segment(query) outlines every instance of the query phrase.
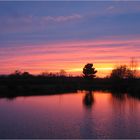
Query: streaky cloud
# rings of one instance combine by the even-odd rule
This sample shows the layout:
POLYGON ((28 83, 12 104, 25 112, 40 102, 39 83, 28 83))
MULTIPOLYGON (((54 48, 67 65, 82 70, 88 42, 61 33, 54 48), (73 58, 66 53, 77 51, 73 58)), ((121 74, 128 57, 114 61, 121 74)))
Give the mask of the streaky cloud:
MULTIPOLYGON (((2 72, 9 73, 15 70, 16 69, 20 69, 29 71, 29 72, 38 74, 42 72, 43 71, 59 71, 60 69, 64 69, 71 73, 78 73, 78 71, 76 70, 82 69, 83 65, 88 62, 91 62, 95 64, 95 66, 99 72, 98 74, 100 75, 100 70, 102 74, 106 71, 105 73, 110 70, 117 64, 128 64, 131 57, 135 57, 139 63, 140 61, 140 48, 136 46, 140 45, 140 41, 138 38, 124 39, 124 41, 121 37, 121 39, 117 38, 117 40, 109 38, 108 39, 88 40, 79 40, 75 41, 50 43, 34 45, 21 45, 14 47, 0 48, 0 62, 1 68, 0 73, 4 73, 2 72)), ((80 75, 80 70, 79 73, 80 75)))

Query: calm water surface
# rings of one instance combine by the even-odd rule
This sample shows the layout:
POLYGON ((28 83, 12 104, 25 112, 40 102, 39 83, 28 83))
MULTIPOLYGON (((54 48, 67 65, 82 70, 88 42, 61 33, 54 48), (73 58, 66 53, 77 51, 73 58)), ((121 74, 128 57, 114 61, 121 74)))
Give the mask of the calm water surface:
POLYGON ((121 96, 114 96, 110 93, 100 92, 97 91, 90 94, 87 92, 82 92, 65 94, 61 95, 45 96, 19 97, 13 100, 4 99, 0 99, 0 138, 140 138, 140 100, 129 97, 127 95, 121 96))

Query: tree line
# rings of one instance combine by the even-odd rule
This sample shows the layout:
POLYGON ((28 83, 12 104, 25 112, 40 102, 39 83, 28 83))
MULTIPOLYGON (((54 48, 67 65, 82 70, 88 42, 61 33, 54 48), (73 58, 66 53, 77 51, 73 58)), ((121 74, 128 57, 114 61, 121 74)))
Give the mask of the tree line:
MULTIPOLYGON (((124 65, 120 65, 115 67, 111 72, 109 76, 107 76, 108 78, 115 79, 124 79, 139 78, 137 69, 138 65, 135 59, 133 58, 132 57, 130 64, 130 66, 124 65)), ((97 71, 93 65, 93 63, 88 63, 83 67, 82 76, 82 77, 86 79, 90 79, 90 80, 98 77, 96 75, 97 73, 97 71)), ((43 72, 37 76, 44 77, 74 77, 71 75, 67 75, 67 72, 64 70, 60 70, 60 72, 55 73, 49 72, 51 73, 47 72, 43 72)), ((24 71, 26 72, 22 72, 18 70, 15 71, 15 72, 8 75, 10 77, 26 77, 24 78, 28 77, 32 77, 36 75, 29 74, 31 73, 24 71)))
POLYGON ((82 76, 75 76, 67 75, 65 71, 63 70, 62 70, 58 73, 49 73, 43 72, 42 74, 38 75, 33 75, 28 72, 22 72, 18 70, 17 70, 13 73, 9 75, 0 76, 0 97, 7 97, 24 96, 46 94, 59 94, 67 92, 75 92, 78 90, 85 90, 89 91, 96 90, 107 90, 114 93, 129 93, 129 95, 137 96, 140 97, 139 93, 140 91, 140 78, 138 77, 138 73, 133 59, 132 63, 130 63, 130 67, 126 65, 122 65, 118 66, 113 69, 108 77, 102 78, 98 78, 96 75, 98 71, 96 69, 92 63, 88 63, 83 67, 82 76))

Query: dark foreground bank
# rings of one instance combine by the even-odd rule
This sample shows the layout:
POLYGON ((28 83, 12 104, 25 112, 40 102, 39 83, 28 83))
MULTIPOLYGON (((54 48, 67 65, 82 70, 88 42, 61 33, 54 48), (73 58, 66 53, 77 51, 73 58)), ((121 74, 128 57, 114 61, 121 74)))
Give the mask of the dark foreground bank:
POLYGON ((19 96, 23 96, 40 95, 49 95, 66 93, 71 92, 75 92, 78 90, 106 90, 110 91, 115 94, 120 94, 127 93, 133 96, 137 96, 140 97, 140 79, 121 79, 101 78, 89 79, 85 79, 82 77, 67 77, 63 76, 55 77, 35 76, 20 76, 16 77, 6 76, 1 76, 0 79, 0 97, 6 97, 11 98, 19 96))

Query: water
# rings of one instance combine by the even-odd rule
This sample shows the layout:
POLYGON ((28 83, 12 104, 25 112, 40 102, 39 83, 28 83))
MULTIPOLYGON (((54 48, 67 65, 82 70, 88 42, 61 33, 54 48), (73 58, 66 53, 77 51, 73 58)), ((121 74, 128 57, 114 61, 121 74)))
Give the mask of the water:
POLYGON ((0 138, 140 138, 140 100, 129 97, 127 95, 121 96, 114 96, 110 93, 100 92, 96 91, 90 95, 89 93, 83 92, 64 94, 62 95, 44 96, 18 97, 13 100, 4 99, 0 99, 0 138))

